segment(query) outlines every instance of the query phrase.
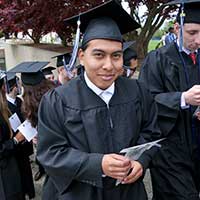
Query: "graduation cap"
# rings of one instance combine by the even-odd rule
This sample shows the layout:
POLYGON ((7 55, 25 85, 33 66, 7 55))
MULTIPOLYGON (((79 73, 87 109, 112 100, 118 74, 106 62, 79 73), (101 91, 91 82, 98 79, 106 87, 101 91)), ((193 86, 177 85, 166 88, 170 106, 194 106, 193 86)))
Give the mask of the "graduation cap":
POLYGON ((170 2, 169 6, 170 5, 177 4, 181 4, 178 15, 177 16, 177 21, 180 23, 182 13, 182 9, 183 9, 184 15, 184 23, 195 23, 199 24, 200 22, 200 16, 199 11, 200 13, 200 0, 180 0, 178 1, 174 1, 170 2))
POLYGON ((55 68, 51 66, 47 67, 43 69, 42 70, 42 71, 44 75, 49 75, 54 73, 52 71, 56 69, 57 68, 55 68))
POLYGON ((123 42, 122 35, 129 32, 134 30, 140 27, 140 26, 123 8, 116 0, 110 0, 98 6, 80 14, 64 20, 65 24, 74 26, 77 24, 76 38, 75 41, 71 60, 70 61, 70 65, 74 65, 75 59, 77 56, 78 46, 79 48, 80 32, 83 32, 82 47, 83 47, 90 41, 94 39, 106 39, 118 41, 123 42))
POLYGON ((40 83, 43 79, 45 79, 43 72, 42 73, 41 69, 46 66, 49 62, 40 62, 36 61, 34 62, 23 62, 19 64, 9 71, 10 72, 21 73, 21 79, 23 84, 28 85, 36 85, 40 83))
POLYGON ((59 67, 64 66, 65 69, 68 77, 71 79, 73 76, 72 72, 75 67, 75 65, 76 58, 73 59, 75 59, 72 63, 71 59, 72 57, 71 58, 71 53, 67 53, 59 55, 52 57, 53 58, 57 58, 57 65, 55 66, 59 67))
POLYGON ((67 65, 69 62, 71 58, 71 54, 69 53, 64 53, 66 54, 62 54, 52 57, 53 58, 57 58, 57 62, 56 65, 57 67, 64 66, 65 63, 67 65))
POLYGON ((122 38, 121 34, 124 34, 136 29, 140 27, 140 26, 123 8, 116 0, 111 0, 109 1, 89 10, 73 17, 64 20, 66 24, 68 24, 75 25, 78 19, 80 19, 80 29, 82 33, 84 33, 83 39, 82 42, 82 46, 88 42, 93 39, 108 39, 120 41, 122 42, 122 38))
POLYGON ((125 67, 129 67, 129 63, 132 58, 136 58, 135 59, 137 58, 137 54, 133 48, 130 47, 132 46, 137 42, 133 41, 128 41, 130 42, 124 42, 123 45, 123 62, 125 66, 125 67))
POLYGON ((171 5, 180 4, 179 12, 178 13, 177 17, 177 21, 180 25, 181 26, 180 33, 179 50, 180 51, 182 51, 183 41, 183 27, 184 23, 195 23, 200 24, 200 13, 199 15, 200 9, 200 0, 176 0, 168 3, 167 5, 171 5))

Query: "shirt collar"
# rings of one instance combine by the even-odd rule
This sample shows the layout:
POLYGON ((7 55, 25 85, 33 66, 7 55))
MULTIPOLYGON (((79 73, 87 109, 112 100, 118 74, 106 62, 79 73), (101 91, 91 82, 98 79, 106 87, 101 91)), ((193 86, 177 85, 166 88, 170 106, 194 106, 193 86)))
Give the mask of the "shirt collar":
POLYGON ((85 71, 84 73, 84 77, 87 85, 93 92, 99 96, 104 92, 107 92, 113 95, 114 93, 115 85, 114 81, 111 86, 110 86, 105 90, 103 90, 99 88, 93 83, 91 82, 86 73, 85 71))
POLYGON ((7 101, 8 101, 13 104, 15 104, 15 100, 17 100, 12 98, 7 94, 6 95, 7 101))

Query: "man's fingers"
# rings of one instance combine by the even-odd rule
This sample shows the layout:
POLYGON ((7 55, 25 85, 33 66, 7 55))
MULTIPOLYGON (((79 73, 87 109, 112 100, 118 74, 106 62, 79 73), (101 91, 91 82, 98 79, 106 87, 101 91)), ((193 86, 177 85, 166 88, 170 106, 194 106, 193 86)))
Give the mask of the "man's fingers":
POLYGON ((132 161, 132 170, 130 174, 126 177, 124 178, 123 183, 126 184, 132 183, 135 182, 138 178, 142 176, 143 172, 143 168, 141 164, 140 163, 136 161, 132 161))

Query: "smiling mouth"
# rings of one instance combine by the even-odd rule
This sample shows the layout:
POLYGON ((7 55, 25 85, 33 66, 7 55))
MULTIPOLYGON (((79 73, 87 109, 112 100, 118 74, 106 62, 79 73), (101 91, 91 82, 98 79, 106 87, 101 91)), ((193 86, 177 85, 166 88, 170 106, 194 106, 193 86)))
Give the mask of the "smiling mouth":
POLYGON ((114 75, 100 75, 103 80, 108 81, 113 79, 114 75))

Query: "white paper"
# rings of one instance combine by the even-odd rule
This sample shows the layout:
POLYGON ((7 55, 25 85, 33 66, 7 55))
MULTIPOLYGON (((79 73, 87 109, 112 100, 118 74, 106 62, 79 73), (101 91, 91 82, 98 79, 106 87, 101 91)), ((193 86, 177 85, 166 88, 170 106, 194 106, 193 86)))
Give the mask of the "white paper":
POLYGON ((23 134, 26 139, 26 140, 30 142, 37 134, 37 132, 36 128, 34 128, 32 127, 30 122, 27 120, 25 120, 18 128, 19 131, 23 134))
MULTIPOLYGON (((158 143, 166 139, 167 138, 162 138, 164 139, 161 139, 151 142, 146 143, 139 145, 124 149, 121 150, 120 153, 125 153, 125 157, 129 158, 131 160, 136 160, 147 150, 148 150, 154 146, 161 147, 160 143, 159 145, 158 143)), ((116 185, 120 184, 122 182, 118 180, 116 181, 116 185)))
POLYGON ((21 124, 21 122, 17 114, 15 112, 9 119, 9 121, 13 131, 16 132, 18 128, 21 124))

